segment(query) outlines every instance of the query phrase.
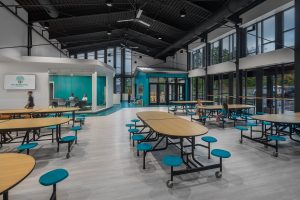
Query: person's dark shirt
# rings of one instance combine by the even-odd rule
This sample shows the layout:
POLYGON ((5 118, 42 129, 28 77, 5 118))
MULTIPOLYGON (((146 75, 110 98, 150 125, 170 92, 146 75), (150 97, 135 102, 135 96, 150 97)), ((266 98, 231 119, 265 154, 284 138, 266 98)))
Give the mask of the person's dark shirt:
POLYGON ((34 101, 33 96, 29 96, 28 99, 28 107, 34 107, 34 101))

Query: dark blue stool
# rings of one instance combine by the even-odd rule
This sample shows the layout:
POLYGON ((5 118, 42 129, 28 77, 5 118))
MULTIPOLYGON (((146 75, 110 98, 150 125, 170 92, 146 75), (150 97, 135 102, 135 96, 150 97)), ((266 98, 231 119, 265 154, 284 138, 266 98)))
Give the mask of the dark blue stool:
POLYGON ((208 143, 208 159, 210 159, 210 155, 211 143, 213 143, 217 142, 217 139, 211 136, 205 136, 201 138, 203 141, 208 143))
POLYGON ((44 186, 53 186, 53 191, 50 200, 56 200, 56 184, 62 181, 68 177, 69 176, 68 172, 64 169, 57 169, 50 171, 41 176, 39 180, 39 183, 44 186))
POLYGON ((172 188, 173 186, 173 175, 174 177, 173 172, 174 172, 173 168, 175 167, 178 167, 182 165, 183 161, 181 157, 180 156, 172 155, 168 155, 164 157, 162 161, 163 161, 163 164, 169 167, 171 167, 171 179, 166 182, 168 188, 172 188))
POLYGON ((39 144, 35 142, 31 142, 33 143, 29 143, 23 144, 17 147, 17 149, 20 153, 21 152, 26 150, 27 151, 27 155, 29 155, 30 148, 31 149, 35 148, 35 147, 39 144))
POLYGON ((271 141, 275 141, 275 152, 273 152, 273 156, 276 157, 278 157, 278 143, 281 142, 287 141, 286 140, 286 138, 282 136, 276 135, 271 135, 267 137, 269 138, 268 139, 271 141))
POLYGON ((55 131, 57 127, 55 126, 50 126, 46 128, 49 130, 51 130, 52 140, 52 144, 54 141, 54 129, 55 131))
POLYGON ((239 130, 240 130, 241 135, 240 142, 241 143, 243 143, 243 131, 248 131, 248 128, 244 126, 236 126, 235 128, 239 130))
POLYGON ((81 126, 74 126, 70 129, 75 132, 75 138, 76 136, 75 144, 77 144, 78 137, 77 134, 80 129, 81 131, 81 126))
POLYGON ((70 156, 71 148, 73 143, 77 140, 77 137, 75 136, 66 136, 62 138, 58 141, 57 153, 58 151, 59 153, 59 147, 60 143, 68 143, 68 152, 66 156, 67 160, 70 156))
POLYGON ((145 169, 145 161, 146 155, 148 151, 152 150, 153 147, 152 146, 150 143, 141 143, 137 145, 137 151, 143 151, 143 169, 145 169))
POLYGON ((216 178, 221 178, 222 176, 222 160, 223 158, 227 158, 231 157, 231 153, 228 151, 220 149, 216 149, 212 150, 211 154, 215 156, 220 158, 220 171, 216 172, 215 174, 216 178))
POLYGON ((129 134, 129 139, 131 140, 132 135, 133 135, 139 132, 139 129, 133 128, 131 128, 128 130, 129 134))

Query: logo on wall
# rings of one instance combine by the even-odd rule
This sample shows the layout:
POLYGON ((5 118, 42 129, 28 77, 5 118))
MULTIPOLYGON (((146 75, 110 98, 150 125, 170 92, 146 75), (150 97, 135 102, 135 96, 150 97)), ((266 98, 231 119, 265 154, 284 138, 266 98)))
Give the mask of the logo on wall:
POLYGON ((22 84, 24 81, 24 77, 22 76, 18 76, 17 75, 16 80, 18 83, 18 84, 22 84))

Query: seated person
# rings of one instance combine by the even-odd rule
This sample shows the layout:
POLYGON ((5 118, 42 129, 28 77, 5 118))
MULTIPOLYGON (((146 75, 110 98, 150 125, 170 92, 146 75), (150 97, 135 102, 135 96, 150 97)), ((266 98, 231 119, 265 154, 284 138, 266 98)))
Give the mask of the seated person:
POLYGON ((75 99, 74 94, 72 92, 71 95, 68 99, 70 101, 74 101, 75 99))
POLYGON ((223 107, 220 113, 217 115, 216 120, 218 122, 220 122, 221 118, 223 118, 227 117, 228 113, 228 104, 227 103, 223 103, 222 107, 223 107))
POLYGON ((34 99, 32 95, 34 93, 32 91, 28 91, 27 95, 28 93, 28 101, 26 105, 25 106, 26 109, 30 109, 34 108, 35 104, 34 106, 34 99))
POLYGON ((196 109, 196 115, 199 116, 199 119, 202 115, 202 113, 200 108, 199 107, 203 105, 200 99, 197 100, 196 109))
POLYGON ((87 102, 88 100, 87 94, 84 94, 83 98, 82 96, 82 101, 87 102))

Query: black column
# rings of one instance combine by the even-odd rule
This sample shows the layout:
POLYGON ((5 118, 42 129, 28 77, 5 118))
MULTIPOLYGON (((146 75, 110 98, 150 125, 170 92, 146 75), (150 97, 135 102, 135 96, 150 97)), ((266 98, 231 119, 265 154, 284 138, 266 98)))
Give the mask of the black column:
POLYGON ((207 33, 203 38, 206 45, 205 44, 204 52, 205 50, 204 62, 205 78, 205 85, 204 98, 207 99, 208 99, 209 87, 208 73, 209 59, 209 53, 210 53, 209 49, 210 49, 207 37, 207 33))
POLYGON ((241 29, 238 24, 235 25, 236 33, 236 63, 235 61, 236 69, 236 103, 240 103, 240 92, 241 88, 240 81, 239 64, 240 64, 239 60, 241 53, 241 33, 242 33, 241 29))
POLYGON ((256 73, 256 97, 260 97, 257 99, 256 100, 256 111, 258 112, 262 112, 263 110, 263 103, 262 99, 263 93, 263 69, 257 69, 255 73, 256 73))
POLYGON ((32 24, 28 24, 27 29, 28 29, 28 33, 27 37, 28 35, 27 44, 27 56, 31 56, 32 42, 32 24))
POLYGON ((299 38, 300 32, 300 20, 296 20, 299 19, 300 19, 300 1, 298 0, 296 1, 295 2, 295 37, 295 68, 295 91, 295 112, 300 112, 300 36, 299 38))
POLYGON ((234 75, 234 73, 230 73, 228 79, 229 77, 229 94, 228 103, 231 104, 233 103, 233 98, 232 97, 234 93, 233 89, 234 85, 233 87, 234 75))

